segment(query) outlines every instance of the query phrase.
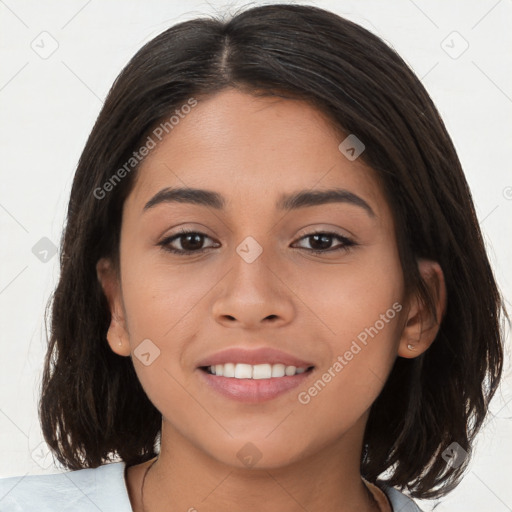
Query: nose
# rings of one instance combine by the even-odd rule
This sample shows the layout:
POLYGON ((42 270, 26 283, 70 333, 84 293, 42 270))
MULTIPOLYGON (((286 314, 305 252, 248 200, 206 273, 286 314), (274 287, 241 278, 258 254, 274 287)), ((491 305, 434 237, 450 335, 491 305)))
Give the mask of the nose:
POLYGON ((256 329, 271 325, 277 327, 283 326, 291 321, 295 313, 295 309, 293 301, 293 293, 285 282, 283 272, 279 272, 279 266, 274 262, 267 261, 265 250, 256 260, 249 263, 236 253, 232 259, 231 269, 217 287, 217 291, 212 310, 216 322, 231 328, 256 329))

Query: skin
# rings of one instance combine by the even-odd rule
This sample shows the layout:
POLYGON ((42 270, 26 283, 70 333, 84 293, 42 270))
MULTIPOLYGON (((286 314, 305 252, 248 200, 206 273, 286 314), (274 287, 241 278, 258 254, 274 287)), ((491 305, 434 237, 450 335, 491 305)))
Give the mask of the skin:
MULTIPOLYGON (((148 473, 143 494, 147 512, 178 511, 258 510, 262 512, 321 510, 327 512, 379 510, 367 494, 359 472, 363 435, 370 407, 382 388, 396 357, 416 357, 429 347, 439 327, 415 296, 406 300, 391 211, 374 176, 361 160, 350 161, 337 149, 343 138, 320 112, 302 101, 257 97, 229 89, 202 100, 143 161, 134 188, 124 205, 120 247, 121 263, 120 280, 108 258, 98 261, 97 273, 111 307, 112 319, 107 338, 114 353, 131 358, 142 386, 163 417, 160 457, 148 473), (203 384, 197 365, 202 358, 232 346, 251 348, 273 346, 314 364, 315 369, 304 385, 274 399, 258 404, 239 403, 224 397, 203 384), (403 309, 305 406, 296 396, 316 382, 351 345, 352 341, 398 301, 403 309), (302 190, 321 190, 335 187, 347 189, 370 204, 374 217, 358 205, 334 203, 305 207, 290 212, 275 210, 279 195, 302 190), (222 210, 186 203, 163 203, 143 212, 144 205, 162 188, 178 186, 202 188, 222 193, 227 206, 222 210), (201 254, 182 256, 166 252, 157 244, 183 227, 206 234, 201 247, 213 247, 201 254), (335 252, 341 242, 334 236, 322 255, 307 250, 320 247, 308 236, 316 229, 351 238, 357 245, 335 252), (248 264, 235 250, 247 236, 252 236, 264 250, 254 262, 248 264), (147 338, 160 349, 160 355, 147 367, 132 353, 147 338), (262 456, 254 467, 246 467, 236 455, 248 443, 254 444, 262 456)), ((447 300, 442 272, 437 262, 417 262, 429 285, 437 291, 437 312, 440 319, 447 300)), ((127 485, 134 512, 143 511, 140 496, 143 473, 151 461, 127 469, 127 485)), ((171 243, 176 249, 191 247, 183 237, 171 243)))

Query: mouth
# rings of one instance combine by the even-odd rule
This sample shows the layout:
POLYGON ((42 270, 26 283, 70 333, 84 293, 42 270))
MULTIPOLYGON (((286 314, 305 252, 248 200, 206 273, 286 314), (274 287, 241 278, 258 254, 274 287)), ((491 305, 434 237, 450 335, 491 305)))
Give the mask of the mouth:
POLYGON ((314 371, 315 366, 302 367, 280 364, 265 364, 251 365, 240 363, 226 363, 217 365, 203 366, 199 367, 199 375, 203 383, 218 396, 237 402, 256 404, 269 401, 288 394, 295 388, 304 384, 314 371))
POLYGON ((212 391, 218 396, 245 403, 257 403, 273 399, 288 392, 305 382, 314 371, 315 367, 312 362, 303 359, 293 354, 278 349, 274 346, 247 347, 241 346, 234 346, 209 355, 197 362, 197 374, 207 389, 212 391))

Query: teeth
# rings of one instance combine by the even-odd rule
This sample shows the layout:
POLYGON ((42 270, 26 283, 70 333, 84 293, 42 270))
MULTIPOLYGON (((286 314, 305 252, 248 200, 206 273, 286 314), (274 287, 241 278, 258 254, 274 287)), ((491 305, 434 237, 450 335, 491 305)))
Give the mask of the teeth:
POLYGON ((236 364, 235 369, 235 373, 234 377, 240 379, 248 379, 252 378, 253 369, 251 365, 245 364, 236 364))
POLYGON ((285 369, 285 374, 286 376, 290 376, 295 375, 296 371, 296 367, 294 366, 287 366, 285 369))
POLYGON ((259 379, 263 379, 270 378, 272 374, 272 366, 269 364, 261 364, 252 366, 248 365, 250 369, 248 378, 259 379))
POLYGON ((286 368, 284 364, 276 364, 272 366, 271 377, 281 377, 285 376, 285 368, 286 368))
POLYGON ((303 373, 308 369, 292 366, 286 366, 283 364, 262 364, 254 365, 238 363, 227 363, 225 364, 219 364, 208 367, 208 371, 214 375, 242 379, 264 379, 275 378, 294 375, 303 373))
POLYGON ((224 377, 235 377, 235 365, 232 363, 227 363, 223 365, 220 365, 224 367, 223 368, 222 372, 224 377))

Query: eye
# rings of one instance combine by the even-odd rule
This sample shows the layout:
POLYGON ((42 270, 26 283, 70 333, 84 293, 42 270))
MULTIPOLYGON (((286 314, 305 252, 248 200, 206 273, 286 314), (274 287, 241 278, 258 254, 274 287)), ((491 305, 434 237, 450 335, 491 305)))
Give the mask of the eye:
MULTIPOLYGON (((210 247, 203 247, 204 240, 211 237, 203 233, 195 231, 182 229, 179 233, 166 238, 157 244, 164 250, 169 252, 186 256, 205 252, 210 247), (174 247, 177 241, 181 247, 181 248, 174 247)), ((210 248, 215 246, 214 243, 210 248)), ((218 248, 219 244, 216 245, 218 248)))
POLYGON ((304 236, 299 240, 308 240, 312 246, 311 250, 306 248, 309 252, 316 254, 320 254, 328 252, 343 251, 349 251, 350 248, 357 245, 354 241, 342 235, 333 232, 315 231, 304 236), (333 248, 332 246, 333 240, 338 240, 340 243, 333 248))

